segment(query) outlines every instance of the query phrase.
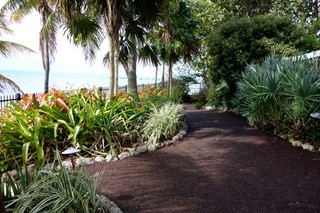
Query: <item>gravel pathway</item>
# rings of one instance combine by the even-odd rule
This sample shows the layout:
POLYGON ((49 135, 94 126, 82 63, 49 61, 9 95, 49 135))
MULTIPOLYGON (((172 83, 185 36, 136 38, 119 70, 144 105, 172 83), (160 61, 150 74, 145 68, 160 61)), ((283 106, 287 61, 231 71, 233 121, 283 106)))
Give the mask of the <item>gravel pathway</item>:
POLYGON ((105 195, 117 204, 125 213, 144 212, 187 212, 211 212, 320 212, 320 154, 310 152, 294 147, 286 141, 275 137, 260 135, 256 129, 248 126, 246 120, 230 112, 218 112, 199 110, 192 110, 192 106, 187 106, 189 133, 182 141, 161 149, 153 153, 146 153, 119 161, 110 163, 99 163, 88 167, 90 173, 92 174, 98 171, 104 171, 99 187, 99 193, 105 195))

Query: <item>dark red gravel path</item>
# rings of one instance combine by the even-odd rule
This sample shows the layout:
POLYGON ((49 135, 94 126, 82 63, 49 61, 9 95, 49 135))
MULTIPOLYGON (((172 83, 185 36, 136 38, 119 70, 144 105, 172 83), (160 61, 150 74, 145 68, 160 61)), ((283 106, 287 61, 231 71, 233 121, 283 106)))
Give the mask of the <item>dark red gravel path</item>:
POLYGON ((142 212, 153 212, 157 213, 164 212, 248 212, 320 212, 320 154, 304 151, 279 138, 260 135, 256 129, 248 126, 246 120, 230 112, 215 112, 192 110, 188 107, 189 134, 180 142, 152 153, 147 153, 112 163, 100 163, 89 167, 90 173, 105 170, 98 192, 105 195, 116 203, 125 213, 142 212))

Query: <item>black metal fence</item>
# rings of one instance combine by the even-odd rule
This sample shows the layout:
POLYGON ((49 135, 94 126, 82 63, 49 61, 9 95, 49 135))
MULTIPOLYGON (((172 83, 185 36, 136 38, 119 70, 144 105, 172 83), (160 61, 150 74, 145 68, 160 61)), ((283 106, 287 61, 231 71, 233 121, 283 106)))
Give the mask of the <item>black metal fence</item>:
POLYGON ((0 96, 0 108, 2 108, 8 104, 12 101, 17 101, 21 100, 22 94, 18 94, 14 95, 10 95, 0 96))

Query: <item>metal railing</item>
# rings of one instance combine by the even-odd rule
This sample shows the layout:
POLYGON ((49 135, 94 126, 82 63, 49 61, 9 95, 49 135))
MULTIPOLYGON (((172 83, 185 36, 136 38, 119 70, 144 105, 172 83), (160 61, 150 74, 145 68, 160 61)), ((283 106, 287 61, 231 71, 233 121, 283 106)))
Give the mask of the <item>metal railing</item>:
POLYGON ((20 101, 22 97, 22 94, 18 94, 14 95, 10 95, 0 96, 0 108, 2 108, 8 104, 12 101, 20 101))

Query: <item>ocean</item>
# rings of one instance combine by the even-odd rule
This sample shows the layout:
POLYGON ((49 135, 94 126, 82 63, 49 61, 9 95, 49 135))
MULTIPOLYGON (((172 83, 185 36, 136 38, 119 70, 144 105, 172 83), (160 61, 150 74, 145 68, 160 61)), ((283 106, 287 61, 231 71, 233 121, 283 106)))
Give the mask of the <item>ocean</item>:
MULTIPOLYGON (((90 73, 56 72, 51 72, 49 78, 49 88, 53 87, 57 89, 63 90, 76 89, 86 87, 86 88, 101 87, 109 87, 108 73, 90 73)), ((39 93, 43 92, 44 88, 44 72, 36 71, 4 71, 0 70, 0 74, 10 79, 16 83, 24 93, 39 93)), ((138 85, 143 84, 153 84, 155 80, 154 78, 142 78, 138 77, 137 80, 138 85)), ((127 78, 120 75, 119 80, 119 86, 127 85, 127 78)), ((6 94, 7 96, 13 93, 11 91, 7 91, 6 94)))

